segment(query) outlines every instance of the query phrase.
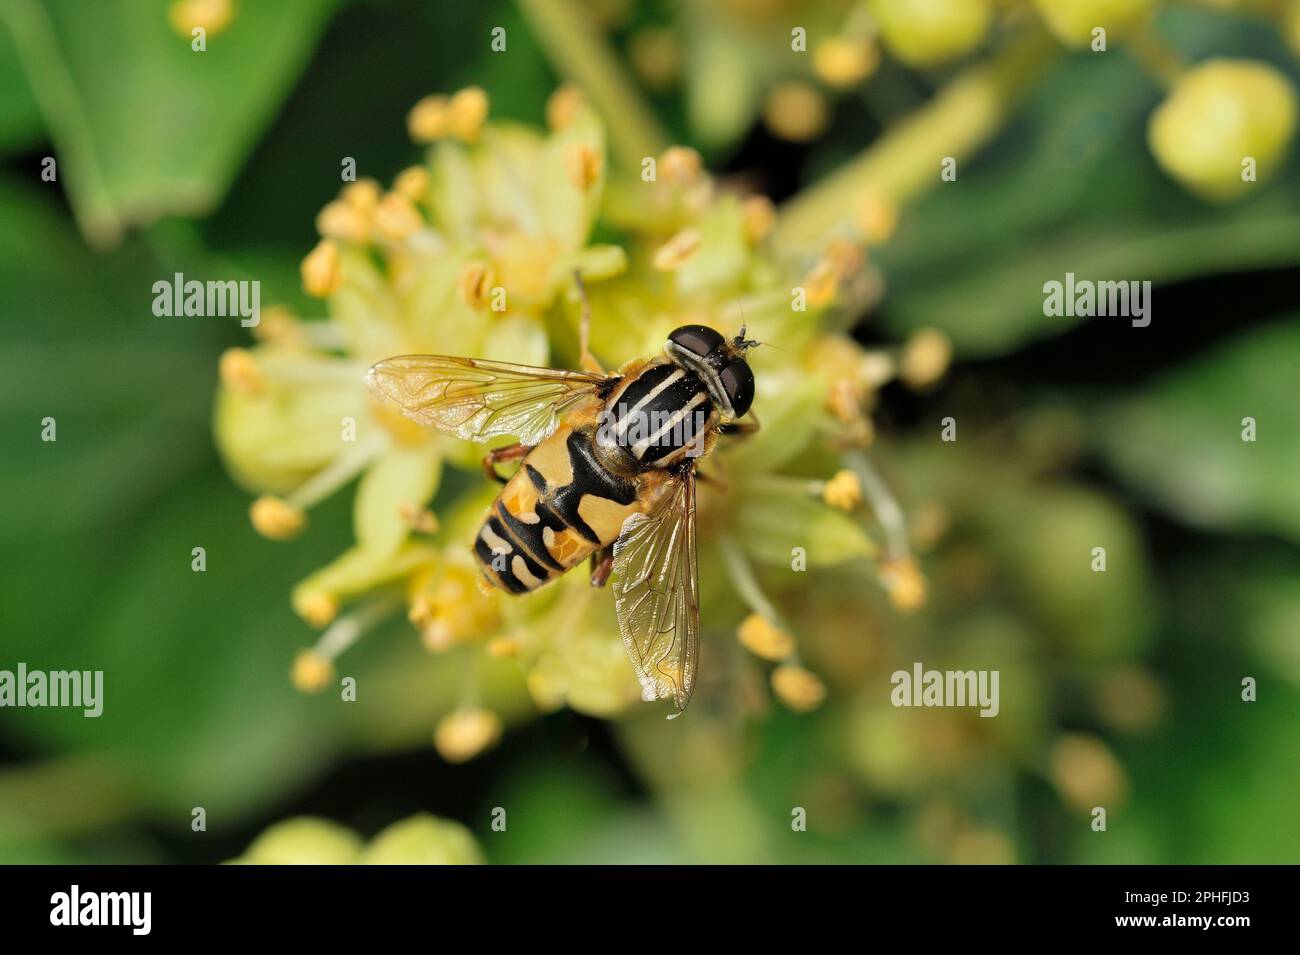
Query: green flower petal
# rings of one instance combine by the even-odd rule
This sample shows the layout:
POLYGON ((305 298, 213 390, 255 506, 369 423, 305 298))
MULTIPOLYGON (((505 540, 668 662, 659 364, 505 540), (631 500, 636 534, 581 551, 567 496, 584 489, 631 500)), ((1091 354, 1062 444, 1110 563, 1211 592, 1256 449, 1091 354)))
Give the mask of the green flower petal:
POLYGON ((877 549, 862 524, 842 512, 831 508, 808 493, 808 481, 768 477, 747 483, 743 492, 743 503, 734 516, 737 538, 752 557, 766 564, 790 567, 794 548, 804 548, 808 567, 833 565, 857 558, 874 558, 877 549))
POLYGON ((436 442, 415 447, 397 447, 387 452, 374 463, 362 478, 354 503, 354 529, 360 546, 376 556, 390 556, 405 542, 409 534, 409 525, 400 512, 403 505, 421 508, 435 495, 440 479, 442 458, 436 442))

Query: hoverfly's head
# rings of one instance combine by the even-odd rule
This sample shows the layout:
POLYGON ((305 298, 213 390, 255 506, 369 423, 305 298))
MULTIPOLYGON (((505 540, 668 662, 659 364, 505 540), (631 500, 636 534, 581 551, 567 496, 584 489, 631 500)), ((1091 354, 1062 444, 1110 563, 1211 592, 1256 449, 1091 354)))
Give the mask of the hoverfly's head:
POLYGON ((701 325, 686 325, 678 328, 671 333, 665 347, 666 354, 678 366, 697 375, 705 385, 724 422, 738 419, 747 413, 753 401, 755 389, 754 376, 743 354, 759 343, 745 339, 743 328, 739 336, 729 340, 712 328, 701 325))

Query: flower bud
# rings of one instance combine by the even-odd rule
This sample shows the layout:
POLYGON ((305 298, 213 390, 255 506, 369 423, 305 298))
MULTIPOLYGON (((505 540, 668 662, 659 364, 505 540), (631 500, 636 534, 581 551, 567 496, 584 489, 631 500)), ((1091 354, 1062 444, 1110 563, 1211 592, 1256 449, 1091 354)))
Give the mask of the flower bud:
POLYGON ((389 826, 376 835, 362 852, 359 861, 366 865, 468 865, 483 864, 484 857, 471 832, 459 823, 425 814, 420 814, 389 826))
POLYGON ((820 135, 829 120, 829 108, 823 93, 809 83, 790 81, 778 85, 769 94, 764 104, 763 113, 765 123, 776 136, 791 142, 808 142, 820 135))
POLYGON ((841 89, 853 87, 865 80, 877 67, 880 57, 877 47, 868 38, 832 37, 817 45, 813 52, 813 65, 818 77, 829 86, 841 89))
POLYGON ((337 865, 354 863, 362 845, 361 839, 351 830, 327 820, 310 817, 302 817, 283 821, 272 826, 255 839, 243 856, 234 861, 244 864, 277 865, 337 865))
POLYGON ((1280 71, 1264 63, 1245 60, 1216 59, 1205 62, 1181 77, 1163 103, 1152 114, 1147 132, 1150 146, 1161 166, 1188 189, 1209 200, 1223 201, 1238 197, 1249 189, 1253 183, 1243 180, 1244 160, 1254 160, 1256 175, 1261 181, 1282 162, 1295 129, 1297 107, 1294 86, 1280 71))
POLYGON ((1155 7, 1155 0, 1033 0, 1036 8, 1050 30, 1062 44, 1075 48, 1087 48, 1092 42, 1094 29, 1105 28, 1108 41, 1124 36, 1145 21, 1155 7))
POLYGON ((871 0, 870 9, 879 27, 883 41, 893 54, 909 65, 922 68, 936 66, 970 52, 984 39, 993 18, 988 0, 871 0))

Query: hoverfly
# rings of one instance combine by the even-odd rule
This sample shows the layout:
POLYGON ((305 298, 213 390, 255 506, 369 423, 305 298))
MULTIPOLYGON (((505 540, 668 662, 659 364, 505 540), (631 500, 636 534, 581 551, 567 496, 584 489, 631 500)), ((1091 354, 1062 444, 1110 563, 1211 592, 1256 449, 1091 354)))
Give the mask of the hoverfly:
POLYGON ((581 371, 560 370, 459 357, 416 355, 383 359, 366 373, 367 386, 415 421, 466 440, 483 441, 510 434, 520 443, 492 450, 483 460, 485 472, 505 485, 485 517, 472 548, 486 582, 515 595, 534 591, 591 556, 593 586, 603 586, 612 573, 619 630, 647 701, 671 698, 680 712, 690 699, 696 678, 700 616, 696 543, 696 467, 720 434, 756 431, 757 421, 738 421, 750 411, 756 383, 744 354, 756 344, 741 333, 731 340, 705 325, 685 325, 672 331, 660 357, 633 360, 608 375, 589 351, 590 308, 579 276, 575 276, 582 302, 580 329, 581 371), (498 463, 520 460, 519 469, 508 479, 497 473, 498 463))

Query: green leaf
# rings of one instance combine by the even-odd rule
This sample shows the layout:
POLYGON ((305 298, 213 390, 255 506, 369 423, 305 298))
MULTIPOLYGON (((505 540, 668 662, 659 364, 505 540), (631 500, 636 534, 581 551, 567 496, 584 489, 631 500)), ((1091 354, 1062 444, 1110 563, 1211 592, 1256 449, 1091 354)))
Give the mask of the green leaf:
POLYGON ((190 39, 176 34, 168 21, 168 0, 124 0, 118 3, 81 3, 74 0, 2 0, 0 19, 16 39, 24 69, 57 149, 61 175, 85 236, 99 245, 115 244, 129 225, 146 224, 167 213, 204 214, 218 203, 308 58, 334 6, 334 0, 282 0, 276 3, 240 3, 231 26, 208 39, 206 52, 192 51, 190 39))
POLYGON ((39 108, 23 73, 13 38, 0 19, 0 154, 18 153, 39 143, 43 134, 43 124, 39 108))
POLYGON ((1295 395, 1295 376, 1300 364, 1300 318, 1294 317, 1283 322, 1253 329, 1154 381, 1136 393, 1105 407, 1097 420, 1096 441, 1114 469, 1142 495, 1189 524, 1220 530, 1277 534, 1300 542, 1300 408, 1295 395), (1256 441, 1242 440, 1246 417, 1255 419, 1256 441))

